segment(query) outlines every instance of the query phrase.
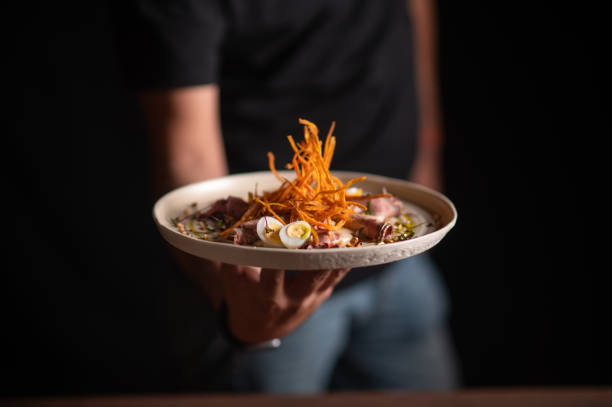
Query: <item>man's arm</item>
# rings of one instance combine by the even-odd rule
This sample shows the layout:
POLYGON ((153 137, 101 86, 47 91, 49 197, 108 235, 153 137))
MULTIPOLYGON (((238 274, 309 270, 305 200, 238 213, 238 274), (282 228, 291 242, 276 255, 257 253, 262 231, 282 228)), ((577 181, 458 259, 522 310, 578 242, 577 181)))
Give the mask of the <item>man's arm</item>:
MULTIPOLYGON (((255 343, 286 335, 302 323, 331 293, 334 287, 349 270, 332 270, 304 271, 295 276, 285 276, 283 270, 263 270, 254 267, 236 266, 205 260, 171 248, 172 255, 181 268, 203 291, 214 308, 218 310, 223 300, 228 306, 227 322, 234 337, 245 343, 255 343)), ((221 133, 217 85, 207 85, 162 91, 152 91, 141 94, 140 101, 152 140, 154 185, 157 195, 162 194, 173 188, 189 183, 226 175, 227 165, 221 133)))
POLYGON ((434 0, 408 0, 408 12, 413 24, 413 31, 415 55, 415 68, 418 106, 419 112, 419 125, 416 156, 415 163, 411 173, 411 180, 438 190, 442 189, 442 164, 443 134, 439 92, 438 49, 438 43, 436 9, 434 0))
POLYGON ((190 183, 223 176, 227 174, 227 165, 219 118, 218 87, 214 85, 205 85, 167 90, 143 92, 139 97, 152 140, 153 166, 153 176, 155 192, 158 196, 174 188, 190 183))
MULTIPOLYGON (((219 120, 218 95, 219 91, 215 84, 163 90, 153 90, 139 93, 140 104, 151 140, 152 166, 152 181, 155 195, 159 196, 177 187, 194 182, 227 175, 227 165, 219 120)), ((220 265, 184 253, 170 246, 174 259, 181 268, 204 292, 214 308, 218 307, 223 298, 221 281, 219 273, 220 265)))

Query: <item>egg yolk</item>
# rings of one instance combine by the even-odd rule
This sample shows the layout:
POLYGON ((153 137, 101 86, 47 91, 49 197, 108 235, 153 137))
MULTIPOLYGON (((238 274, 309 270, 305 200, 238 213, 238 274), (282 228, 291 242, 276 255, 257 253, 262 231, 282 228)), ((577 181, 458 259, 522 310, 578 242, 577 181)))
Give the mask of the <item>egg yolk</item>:
POLYGON ((308 235, 309 230, 305 225, 297 223, 294 224, 290 225, 289 225, 286 230, 287 236, 294 238, 298 238, 303 239, 308 235))
POLYGON ((280 243, 281 242, 280 238, 279 233, 282 227, 282 225, 278 224, 268 224, 264 229, 264 234, 269 240, 280 243))

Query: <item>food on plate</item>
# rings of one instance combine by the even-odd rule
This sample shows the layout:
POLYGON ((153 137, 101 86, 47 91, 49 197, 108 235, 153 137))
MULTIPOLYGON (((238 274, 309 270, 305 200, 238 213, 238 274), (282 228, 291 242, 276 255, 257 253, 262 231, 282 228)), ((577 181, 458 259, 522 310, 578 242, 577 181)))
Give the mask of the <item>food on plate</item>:
POLYGON ((172 220, 179 232, 203 240, 253 246, 298 249, 352 247, 375 244, 387 244, 409 239, 426 233, 433 226, 431 221, 411 205, 398 199, 385 191, 369 193, 354 185, 367 177, 363 176, 343 182, 329 171, 336 143, 333 133, 335 122, 330 128, 324 143, 319 138, 317 125, 307 120, 298 119, 304 130, 303 141, 296 143, 290 134, 288 140, 294 154, 291 161, 285 167, 295 173, 295 178, 289 180, 276 170, 274 155, 268 152, 269 170, 277 177, 281 185, 275 190, 258 193, 256 185, 253 192, 249 192, 247 200, 234 196, 229 196, 200 209, 195 202, 183 214, 172 220))
POLYGON ((258 220, 257 225, 257 234, 265 246, 278 247, 283 247, 283 243, 280 237, 280 232, 284 225, 275 218, 268 216, 263 216, 258 220))
POLYGON ((288 248, 299 248, 303 246, 307 241, 311 234, 312 228, 307 222, 303 221, 294 221, 282 227, 279 233, 280 239, 283 245, 288 248))

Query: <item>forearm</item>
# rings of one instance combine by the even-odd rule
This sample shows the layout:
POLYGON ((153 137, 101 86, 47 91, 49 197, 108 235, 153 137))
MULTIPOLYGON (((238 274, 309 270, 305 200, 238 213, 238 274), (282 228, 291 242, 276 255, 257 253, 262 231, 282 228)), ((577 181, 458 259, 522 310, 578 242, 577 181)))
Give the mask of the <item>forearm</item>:
MULTIPOLYGON (((212 85, 185 88, 145 92, 140 95, 140 102, 148 130, 152 155, 152 172, 154 193, 158 196, 172 189, 189 183, 222 176, 227 173, 227 166, 219 121, 218 102, 218 88, 212 85)), ((170 251, 180 267, 202 290, 216 309, 222 297, 221 281, 218 274, 220 265, 185 253, 170 246, 170 251)))
POLYGON ((140 98, 151 139, 153 184, 157 195, 162 194, 175 187, 210 178, 220 177, 227 174, 227 166, 219 121, 218 102, 218 88, 211 85, 187 88, 143 93, 140 98))
POLYGON ((413 29, 415 56, 415 70, 420 132, 418 143, 419 150, 423 152, 439 150, 443 143, 443 134, 441 130, 441 113, 439 87, 438 50, 437 22, 435 0, 408 0, 408 10, 413 23, 413 29))

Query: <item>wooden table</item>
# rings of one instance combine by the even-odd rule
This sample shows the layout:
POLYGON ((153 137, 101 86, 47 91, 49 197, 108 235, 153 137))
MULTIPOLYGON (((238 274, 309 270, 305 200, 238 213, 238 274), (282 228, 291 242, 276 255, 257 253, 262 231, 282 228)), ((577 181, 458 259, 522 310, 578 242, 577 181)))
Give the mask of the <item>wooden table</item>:
POLYGON ((217 394, 147 395, 134 395, 51 398, 28 398, 0 400, 0 406, 65 407, 100 407, 104 406, 147 407, 190 407, 199 406, 222 407, 274 407, 278 406, 315 407, 342 406, 356 407, 369 406, 377 407, 394 406, 427 407, 506 407, 510 406, 531 407, 564 407, 568 406, 591 407, 612 407, 612 387, 604 388, 524 388, 478 389, 436 393, 422 392, 343 392, 312 396, 233 395, 217 394))

